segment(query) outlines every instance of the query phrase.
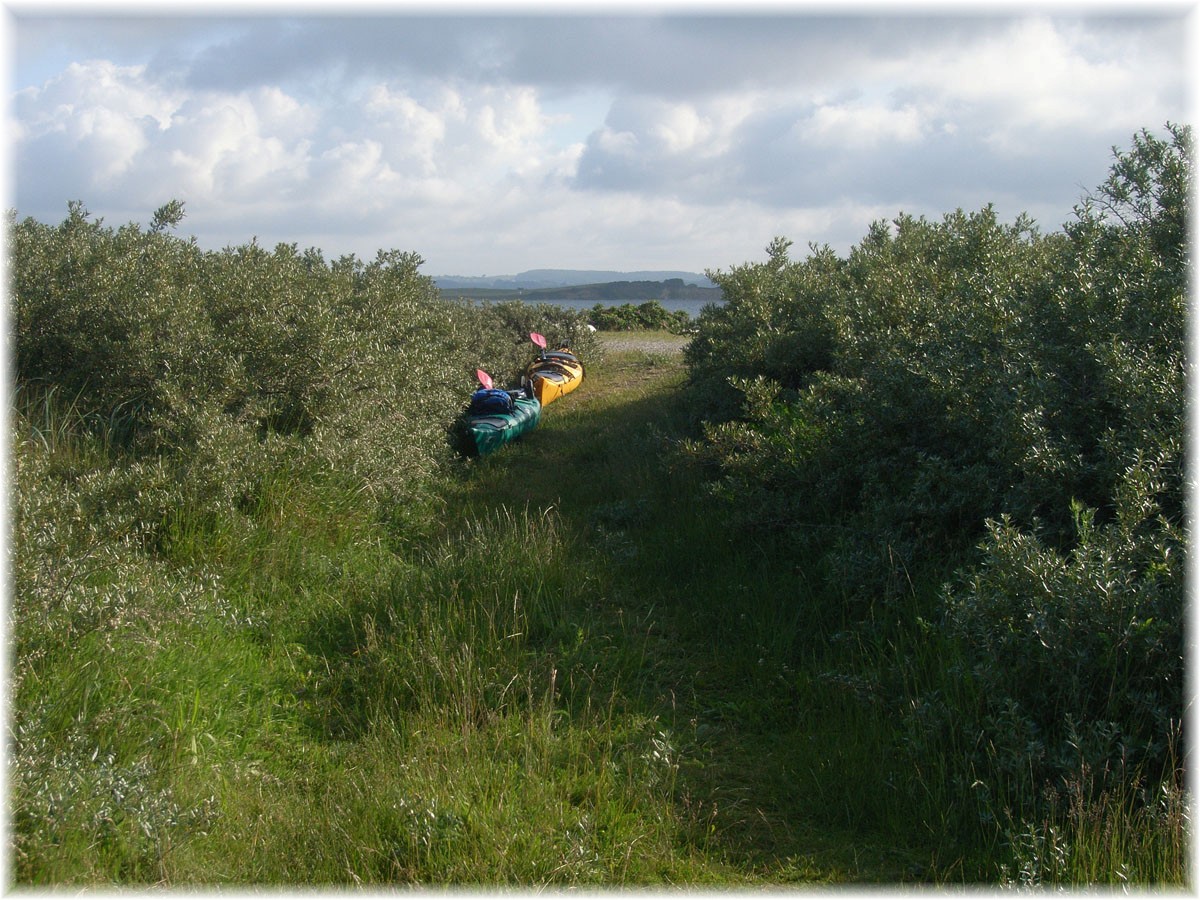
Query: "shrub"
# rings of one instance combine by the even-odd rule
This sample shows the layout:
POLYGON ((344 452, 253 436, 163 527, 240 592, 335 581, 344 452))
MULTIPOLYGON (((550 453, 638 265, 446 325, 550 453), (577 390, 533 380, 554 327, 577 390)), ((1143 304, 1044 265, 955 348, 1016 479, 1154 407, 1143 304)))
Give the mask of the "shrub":
POLYGON ((990 522, 980 564, 960 574, 946 592, 947 626, 961 642, 984 704, 979 720, 958 714, 958 728, 1004 723, 1006 732, 1036 735, 1036 743, 1014 747, 1000 735, 978 747, 980 770, 999 770, 1012 779, 1023 773, 1063 783, 1083 767, 1095 773, 1117 766, 1122 774, 1139 768, 1159 777, 1182 716, 1184 539, 1180 524, 1166 521, 1158 500, 1168 478, 1159 460, 1143 458, 1130 468, 1117 492, 1114 521, 1097 526, 1096 511, 1075 503, 1076 546, 1066 555, 1006 519, 990 522))
POLYGON ((348 255, 328 264, 318 251, 282 244, 269 251, 255 243, 208 253, 165 232, 182 218, 182 205, 174 201, 156 212, 151 229, 130 225, 114 230, 90 219, 82 204, 73 203, 60 227, 11 220, 16 374, 18 383, 58 389, 135 455, 167 455, 207 502, 248 501, 266 472, 279 465, 303 465, 357 485, 387 504, 404 503, 445 460, 450 452, 444 435, 471 391, 475 368, 491 369, 499 382, 512 382, 535 353, 527 334, 535 329, 592 357, 598 350, 581 314, 511 303, 477 310, 441 300, 432 280, 419 274, 419 255, 383 250, 368 264, 348 255))
POLYGON ((71 203, 67 219, 56 229, 28 219, 18 225, 10 221, 15 366, 18 381, 54 385, 89 410, 121 421, 130 442, 147 440, 155 417, 169 414, 185 397, 221 397, 233 388, 236 377, 233 361, 217 351, 219 338, 205 309, 199 275, 205 257, 195 245, 156 231, 145 233, 135 224, 114 231, 90 220, 82 203, 71 203))
POLYGON ((1158 766, 1181 711, 1186 240, 1191 163, 1190 129, 1169 125, 1166 140, 1142 132, 1060 234, 1041 235, 1025 217, 1004 226, 989 206, 974 214, 957 211, 936 222, 906 216, 875 225, 844 261, 818 249, 802 264, 787 260, 787 241, 773 242, 766 261, 710 276, 723 288, 726 306, 704 311, 686 355, 706 437, 687 449, 709 466, 738 526, 792 533, 804 559, 829 574, 829 593, 864 618, 922 584, 934 584, 961 570, 943 594, 946 622, 985 701, 985 710, 945 707, 947 720, 977 731, 974 746, 994 748, 979 764, 1041 780, 1062 776, 1072 754, 1098 766, 1136 759, 1158 766))
MULTIPOLYGON (((1185 239, 1191 163, 1190 131, 1171 126, 1169 143, 1141 133, 1130 153, 1118 156, 1112 175, 1069 228, 1072 252, 1055 296, 1069 342, 1058 346, 1066 389, 1056 397, 1056 417, 1078 451, 1079 478, 1068 488, 1078 492, 1069 504, 1073 525, 1070 541, 1056 531, 1047 542, 1035 527, 1019 528, 1006 518, 991 522, 979 559, 947 593, 948 624, 961 638, 974 674, 986 688, 987 716, 1004 706, 1037 730, 1046 749, 1030 768, 1044 777, 1064 777, 1082 762, 1095 772, 1136 767, 1161 776, 1183 712, 1183 605, 1186 545, 1183 529, 1185 239)), ((995 763, 1011 767, 1011 757, 995 763)))
POLYGON ((976 215, 951 214, 938 223, 901 216, 892 230, 879 223, 844 262, 823 251, 801 264, 787 262, 784 242, 775 243, 768 263, 716 276, 728 299, 725 309, 702 315, 699 334, 687 351, 695 386, 708 420, 707 435, 732 491, 767 498, 769 510, 742 503, 743 520, 790 528, 800 525, 803 541, 832 553, 843 584, 868 597, 889 579, 895 560, 909 567, 969 545, 988 514, 998 514, 1004 485, 1013 481, 1012 417, 1021 411, 1008 401, 1020 391, 1027 372, 1015 361, 1028 356, 1035 340, 1026 334, 1025 298, 1038 287, 1049 246, 1024 220, 1006 228, 989 207, 976 215), (732 413, 733 388, 742 390, 742 408, 732 413))
POLYGON ((149 882, 167 878, 170 854, 208 829, 218 812, 210 787, 236 782, 243 757, 225 770, 221 755, 296 724, 278 713, 299 703, 260 653, 326 603, 329 617, 343 617, 399 564, 396 549, 434 527, 426 513, 450 454, 445 435, 471 393, 474 370, 496 352, 513 374, 535 354, 527 333, 537 329, 590 355, 596 347, 581 318, 555 309, 476 310, 441 301, 414 253, 382 252, 369 264, 350 256, 327 263, 318 251, 251 244, 210 253, 167 233, 184 213, 174 200, 155 213, 150 227, 107 228, 76 202, 58 227, 9 216, 16 386, 10 436, 13 457, 12 756, 15 871, 22 881, 149 882))
POLYGON ((477 323, 473 347, 477 352, 483 369, 491 374, 497 385, 512 386, 518 383, 522 372, 538 351, 528 338, 531 332, 542 333, 549 347, 569 346, 587 364, 600 358, 601 348, 583 313, 547 304, 530 304, 519 301, 505 301, 474 308, 466 307, 475 317, 477 323))
POLYGON ((684 349, 695 405, 706 420, 717 422, 737 416, 739 400, 732 379, 762 376, 778 382, 782 389, 796 391, 805 386, 814 373, 829 368, 834 339, 833 327, 825 311, 844 288, 844 263, 827 248, 817 249, 803 262, 791 262, 788 257, 789 241, 777 238, 768 249, 768 262, 738 266, 727 272, 705 273, 721 288, 725 304, 705 306, 698 320, 696 335, 684 349))
POLYGON ((609 331, 652 330, 666 330, 676 333, 683 333, 690 327, 691 318, 684 310, 667 311, 658 300, 650 300, 639 304, 625 303, 618 306, 608 306, 598 303, 594 305, 588 315, 588 321, 595 329, 609 331))

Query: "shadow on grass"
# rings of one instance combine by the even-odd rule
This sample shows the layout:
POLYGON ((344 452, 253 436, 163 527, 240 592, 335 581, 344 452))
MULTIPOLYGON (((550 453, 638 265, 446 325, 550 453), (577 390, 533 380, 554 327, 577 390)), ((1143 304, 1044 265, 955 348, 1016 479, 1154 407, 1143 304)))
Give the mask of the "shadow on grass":
POLYGON ((914 879, 922 870, 909 851, 884 849, 872 823, 858 821, 851 806, 840 801, 841 783, 882 768, 869 746, 856 746, 821 717, 800 662, 831 631, 803 576, 766 545, 745 539, 723 523, 719 506, 706 496, 697 473, 679 464, 671 448, 689 432, 680 371, 668 365, 650 374, 627 356, 625 371, 602 372, 593 397, 586 383, 577 393, 546 407, 539 430, 470 468, 462 501, 473 516, 494 507, 555 509, 574 539, 579 565, 603 573, 603 593, 589 611, 588 636, 597 643, 632 642, 623 657, 640 661, 635 671, 609 672, 610 688, 620 692, 624 703, 664 723, 678 746, 677 800, 684 845, 775 881, 858 881, 882 883, 914 879), (610 390, 610 385, 630 385, 629 368, 637 369, 634 389, 610 390))

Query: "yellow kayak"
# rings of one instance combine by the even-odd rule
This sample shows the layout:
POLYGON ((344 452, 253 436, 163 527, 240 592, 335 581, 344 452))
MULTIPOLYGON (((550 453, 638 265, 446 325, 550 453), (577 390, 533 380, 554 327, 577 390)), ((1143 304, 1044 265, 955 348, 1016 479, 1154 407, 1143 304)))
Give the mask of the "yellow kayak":
POLYGON ((566 347, 555 351, 545 351, 527 367, 522 379, 522 384, 528 387, 543 406, 574 390, 583 381, 584 369, 579 360, 566 347))

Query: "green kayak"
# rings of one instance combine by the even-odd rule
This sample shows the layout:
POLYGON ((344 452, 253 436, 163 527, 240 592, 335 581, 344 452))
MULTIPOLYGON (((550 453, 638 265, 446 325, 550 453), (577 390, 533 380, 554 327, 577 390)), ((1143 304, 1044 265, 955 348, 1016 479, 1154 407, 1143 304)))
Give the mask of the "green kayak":
POLYGON ((536 427, 541 416, 541 403, 534 397, 517 396, 512 399, 512 410, 508 412, 464 413, 458 424, 457 433, 459 449, 468 456, 484 456, 498 449, 536 427))

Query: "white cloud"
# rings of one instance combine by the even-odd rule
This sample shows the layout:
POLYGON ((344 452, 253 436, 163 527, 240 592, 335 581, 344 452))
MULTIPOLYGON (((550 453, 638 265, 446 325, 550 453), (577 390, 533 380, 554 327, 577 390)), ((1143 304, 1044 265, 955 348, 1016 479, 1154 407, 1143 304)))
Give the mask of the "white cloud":
POLYGON ((137 118, 148 117, 161 128, 168 122, 179 97, 178 93, 144 82, 145 66, 119 66, 103 59, 83 62, 72 62, 59 74, 47 81, 42 87, 28 88, 18 92, 16 98, 20 114, 32 130, 48 126, 75 111, 101 107, 115 114, 137 118))
POLYGON ((297 224, 340 205, 358 211, 345 217, 348 222, 404 202, 473 204, 501 185, 510 192, 514 181, 534 184, 571 174, 580 148, 559 148, 542 142, 548 121, 532 88, 480 86, 430 88, 425 95, 386 83, 371 84, 342 104, 317 109, 274 87, 241 91, 168 91, 147 81, 143 67, 118 68, 106 63, 77 64, 45 87, 20 93, 18 153, 26 157, 18 184, 18 203, 35 207, 45 202, 59 209, 76 194, 93 206, 118 194, 152 204, 180 196, 192 209, 221 206, 244 211, 257 204, 267 213, 289 203, 297 224), (54 144, 57 172, 34 165, 48 142, 54 144), (62 170, 75 175, 64 198, 62 170))
POLYGON ((556 118, 544 112, 538 94, 533 88, 483 85, 440 85, 408 86, 383 83, 369 87, 364 98, 362 119, 357 124, 351 120, 357 113, 353 106, 337 115, 338 127, 352 134, 371 134, 383 143, 385 159, 396 169, 412 179, 425 178, 438 183, 452 182, 460 186, 459 194, 466 201, 492 186, 511 180, 539 179, 550 173, 559 173, 577 154, 576 149, 559 147, 547 140, 547 130, 556 118))
POLYGON ((1040 16, 1011 22, 966 44, 944 46, 907 67, 891 66, 886 76, 906 83, 927 117, 943 119, 946 127, 984 131, 997 152, 1026 156, 1037 152, 1036 142, 1047 134, 1073 134, 1076 140, 1114 134, 1129 135, 1143 127, 1159 127, 1170 115, 1178 116, 1182 74, 1178 43, 1160 42, 1158 49, 1137 30, 1090 30, 1077 23, 1065 23, 1040 16), (1179 94, 1172 105, 1170 95, 1179 94))
POLYGON ((739 94, 731 96, 717 95, 702 101, 639 97, 622 98, 613 104, 607 116, 603 131, 612 134, 630 134, 635 136, 639 147, 647 152, 667 157, 689 156, 714 157, 727 150, 737 125, 745 120, 754 104, 753 94, 739 94))
POLYGON ((65 175, 80 188, 105 190, 130 171, 139 155, 150 145, 154 133, 165 127, 179 98, 172 92, 144 84, 141 77, 145 67, 118 67, 108 62, 73 63, 43 87, 23 90, 15 96, 15 114, 20 123, 19 142, 51 151, 47 157, 34 157, 34 163, 52 160, 61 164, 57 171, 45 171, 45 177, 60 178, 65 175))
POLYGON ((159 203, 175 196, 201 205, 221 198, 235 208, 275 196, 302 183, 307 173, 308 151, 316 115, 277 89, 259 89, 239 94, 200 93, 192 95, 148 81, 144 67, 119 67, 100 61, 72 64, 42 89, 28 89, 17 94, 17 114, 23 125, 17 144, 17 199, 20 206, 63 208, 68 199, 82 199, 89 205, 105 205, 120 197, 123 206, 159 203))
POLYGON ((167 198, 186 201, 185 229, 218 246, 255 236, 369 255, 382 246, 416 250, 440 271, 499 271, 558 264, 604 268, 696 268, 758 255, 773 235, 845 246, 861 237, 871 220, 904 211, 931 215, 997 200, 1003 215, 1035 210, 1051 229, 1064 221, 1081 191, 1104 178, 1112 145, 1126 144, 1134 130, 1184 118, 1181 38, 1173 20, 769 16, 479 19, 402 16, 391 19, 205 20, 138 20, 134 32, 38 19, 21 72, 46 72, 48 53, 85 45, 88 52, 13 95, 16 205, 20 213, 54 221, 75 198, 111 221, 132 215, 142 222, 167 198))
POLYGON ((495 92, 486 90, 477 115, 477 131, 489 145, 502 152, 520 152, 544 130, 544 121, 534 91, 530 87, 495 92))
POLYGON ((275 95, 253 96, 207 95, 190 100, 181 107, 162 136, 159 149, 166 153, 170 164, 156 172, 160 187, 204 201, 223 196, 243 203, 303 182, 307 174, 309 141, 305 136, 309 126, 291 127, 283 111, 300 111, 299 105, 284 103, 275 95), (256 100, 268 100, 265 116, 256 100))
POLYGON ((795 129, 803 128, 808 137, 830 146, 878 147, 887 142, 898 142, 910 143, 922 137, 926 127, 918 110, 911 106, 892 108, 880 103, 821 105, 809 120, 796 123, 795 129))
POLYGON ((377 140, 343 142, 321 154, 319 172, 321 182, 330 186, 325 196, 335 198, 340 197, 342 201, 375 198, 375 203, 383 204, 400 182, 400 178, 384 159, 383 147, 377 140))
POLYGON ((318 111, 309 104, 302 103, 277 87, 266 87, 246 92, 246 96, 263 128, 281 140, 289 140, 308 137, 317 126, 319 119, 318 111))
POLYGON ((364 110, 377 123, 380 135, 386 135, 396 157, 412 159, 424 175, 434 176, 437 172, 440 149, 445 139, 447 118, 461 118, 461 104, 456 95, 449 91, 444 98, 441 109, 432 109, 424 106, 403 90, 395 90, 384 84, 376 84, 368 92, 364 110))

